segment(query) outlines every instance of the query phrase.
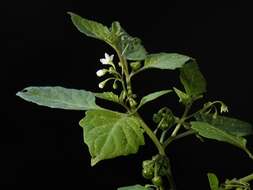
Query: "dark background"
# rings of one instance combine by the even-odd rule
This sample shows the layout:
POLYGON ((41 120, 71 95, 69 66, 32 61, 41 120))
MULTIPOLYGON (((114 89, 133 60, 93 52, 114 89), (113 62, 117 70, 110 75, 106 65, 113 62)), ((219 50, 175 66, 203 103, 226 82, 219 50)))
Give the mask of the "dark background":
MULTIPOLYGON (((90 189, 90 184, 95 189, 115 189, 120 186, 147 182, 141 178, 141 159, 148 159, 156 150, 147 138, 147 146, 141 147, 138 154, 105 161, 92 168, 90 166, 90 158, 87 148, 82 139, 82 131, 77 122, 84 116, 84 112, 72 111, 54 110, 28 103, 15 96, 16 92, 27 86, 52 86, 57 85, 66 87, 98 91, 97 85, 99 81, 95 74, 96 70, 102 67, 98 60, 103 57, 104 52, 113 53, 112 49, 98 40, 88 38, 77 31, 72 24, 66 12, 71 11, 87 18, 96 20, 109 26, 112 21, 118 20, 130 35, 141 37, 148 52, 175 52, 184 54, 194 57, 198 60, 200 67, 208 82, 208 93, 207 98, 211 100, 224 100, 230 111, 227 115, 234 116, 253 123, 252 114, 252 31, 252 13, 249 5, 242 1, 235 3, 224 4, 212 2, 197 3, 188 3, 177 1, 134 1, 86 1, 82 0, 70 1, 29 0, 23 1, 13 0, 4 6, 4 20, 1 32, 8 51, 3 50, 1 69, 2 86, 0 148, 1 153, 0 184, 12 184, 36 187, 42 185, 50 187, 67 185, 78 186, 84 189, 90 189)), ((208 189, 206 172, 215 172, 221 179, 237 177, 242 177, 252 172, 253 166, 246 154, 234 147, 211 141, 201 143, 195 139, 190 137, 173 144, 168 152, 171 158, 176 181, 180 189, 208 189)), ((136 78, 135 91, 142 95, 149 92, 179 84, 176 77, 178 73, 154 71, 141 74, 136 78)), ((142 109, 141 113, 150 123, 150 115, 163 104, 177 106, 176 97, 169 100, 165 97, 147 106, 147 110, 142 109)), ((253 140, 248 138, 248 145, 253 152, 253 140)), ((175 111, 181 112, 181 107, 175 111)))

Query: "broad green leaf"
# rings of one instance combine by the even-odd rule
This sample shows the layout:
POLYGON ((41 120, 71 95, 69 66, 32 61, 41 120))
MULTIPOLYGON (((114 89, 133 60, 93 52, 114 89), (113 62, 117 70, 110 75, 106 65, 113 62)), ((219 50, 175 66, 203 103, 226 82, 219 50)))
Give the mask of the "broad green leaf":
POLYGON ((206 122, 219 129, 223 130, 232 135, 239 136, 244 136, 248 135, 253 134, 253 128, 251 124, 240 120, 239 119, 222 116, 217 115, 216 117, 212 117, 214 116, 211 114, 196 114, 195 117, 198 121, 202 121, 206 122))
POLYGON ((173 89, 179 98, 179 102, 183 103, 184 105, 188 105, 192 100, 190 96, 187 94, 183 92, 175 87, 173 87, 173 89))
POLYGON ((142 98, 138 107, 138 109, 145 104, 158 98, 163 95, 167 94, 168 93, 173 91, 171 90, 161 90, 163 91, 159 91, 151 93, 147 95, 142 98))
POLYGON ((149 54, 145 60, 143 69, 154 68, 160 69, 164 69, 175 70, 173 69, 181 68, 185 63, 191 59, 190 57, 176 53, 159 53, 155 54, 149 54))
POLYGON ((56 108, 74 110, 82 110, 99 109, 103 109, 95 104, 95 97, 93 93, 88 91, 82 90, 64 88, 62 87, 57 86, 55 87, 28 87, 21 91, 16 94, 18 96, 22 98, 27 101, 35 103, 42 106, 46 106, 52 108, 56 108))
POLYGON ((194 121, 192 122, 191 123, 192 127, 191 128, 197 132, 198 132, 198 134, 206 138, 212 139, 228 143, 233 145, 243 150, 247 153, 248 153, 251 158, 252 158, 252 156, 248 149, 246 147, 246 139, 241 137, 230 135, 232 134, 227 133, 227 132, 217 128, 205 122, 194 121))
POLYGON ((110 32, 108 28, 100 23, 99 23, 95 21, 90 20, 83 18, 76 14, 71 12, 68 12, 69 15, 70 13, 71 19, 73 23, 80 32, 83 33, 88 36, 91 37, 102 40, 108 42, 110 41, 110 32))
POLYGON ((105 110, 90 110, 86 112, 86 116, 80 121, 80 126, 82 126, 84 131, 84 141, 87 145, 90 153, 92 157, 91 164, 93 166, 97 163, 102 160, 114 158, 120 156, 132 154, 137 152, 140 145, 144 145, 144 140, 143 131, 140 125, 139 121, 136 117, 121 113, 105 110))
POLYGON ((129 186, 117 188, 117 190, 148 190, 150 189, 140 185, 132 185, 134 186, 129 186))
POLYGON ((117 95, 112 92, 104 92, 102 93, 94 93, 94 95, 98 98, 110 101, 117 103, 119 103, 119 99, 118 95, 117 95))
POLYGON ((201 73, 197 64, 197 63, 192 61, 184 65, 180 70, 180 79, 184 87, 187 94, 193 97, 196 97, 206 92, 206 83, 205 79, 201 73))
POLYGON ((208 173, 208 175, 207 173, 210 187, 211 190, 219 190, 219 183, 218 179, 216 175, 212 173, 208 173))

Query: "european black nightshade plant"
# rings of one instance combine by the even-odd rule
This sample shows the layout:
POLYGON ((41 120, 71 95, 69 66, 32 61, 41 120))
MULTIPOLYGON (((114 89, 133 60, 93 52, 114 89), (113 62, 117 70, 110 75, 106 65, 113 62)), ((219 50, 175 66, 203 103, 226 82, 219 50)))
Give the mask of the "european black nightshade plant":
MULTIPOLYGON (((228 111, 227 106, 221 101, 208 101, 200 107, 198 111, 192 111, 191 107, 195 102, 202 98, 204 93, 206 93, 206 81, 200 71, 197 63, 195 59, 188 56, 175 53, 159 53, 149 54, 142 45, 140 39, 129 35, 121 26, 119 22, 113 22, 110 28, 107 27, 97 22, 83 18, 73 13, 69 13, 74 24, 79 31, 87 36, 101 40, 110 45, 115 51, 119 61, 115 62, 114 55, 109 55, 105 52, 105 58, 100 59, 101 67, 97 72, 97 76, 103 78, 97 86, 102 89, 106 86, 112 87, 112 91, 101 92, 92 92, 84 90, 70 89, 57 86, 55 87, 28 87, 17 93, 17 96, 34 103, 52 108, 57 108, 71 110, 86 110, 85 116, 79 123, 83 130, 84 142, 88 146, 91 157, 91 165, 94 166, 100 161, 126 155, 132 154, 137 152, 140 146, 145 144, 144 139, 144 134, 148 136, 153 142, 157 149, 157 154, 147 160, 143 161, 142 167, 143 167, 142 173, 143 177, 149 180, 149 184, 143 185, 137 185, 118 188, 118 190, 141 190, 154 189, 159 190, 168 189, 175 190, 176 186, 173 179, 169 158, 166 154, 166 150, 169 146, 171 142, 189 135, 195 136, 201 139, 206 138, 228 143, 237 147, 244 151, 248 155, 250 159, 253 159, 251 152, 247 149, 245 136, 253 133, 252 127, 249 123, 233 118, 222 116, 221 114, 228 111), (149 69, 174 70, 179 69, 181 73, 179 77, 184 89, 179 89, 175 87, 151 93, 143 97, 139 97, 132 90, 132 83, 136 75, 149 69), (165 95, 168 96, 174 92, 178 97, 180 102, 185 108, 184 113, 180 116, 174 114, 172 108, 165 107, 159 108, 159 111, 153 115, 154 126, 148 126, 138 111, 143 106, 147 103, 165 95), (120 112, 96 105, 96 98, 103 99, 122 106, 126 112, 120 112), (168 179, 168 183, 163 182, 168 179), (166 188, 164 184, 169 184, 166 188)), ((211 190, 222 190, 227 189, 246 190, 250 189, 249 181, 253 179, 253 173, 247 176, 239 179, 226 180, 224 183, 220 183, 215 175, 209 172, 208 177, 211 190)))

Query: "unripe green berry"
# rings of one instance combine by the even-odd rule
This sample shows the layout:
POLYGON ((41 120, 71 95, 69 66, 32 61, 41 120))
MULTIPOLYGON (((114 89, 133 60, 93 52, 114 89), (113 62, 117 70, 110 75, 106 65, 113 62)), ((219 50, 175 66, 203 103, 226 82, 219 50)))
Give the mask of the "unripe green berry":
POLYGON ((162 186, 163 182, 162 183, 162 178, 160 176, 156 176, 152 178, 152 183, 157 186, 159 187, 162 186))

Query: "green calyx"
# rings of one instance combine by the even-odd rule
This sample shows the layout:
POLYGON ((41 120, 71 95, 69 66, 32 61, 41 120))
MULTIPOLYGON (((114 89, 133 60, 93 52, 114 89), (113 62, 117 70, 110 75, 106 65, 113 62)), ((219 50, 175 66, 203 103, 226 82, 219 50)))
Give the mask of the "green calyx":
POLYGON ((175 117, 170 109, 166 107, 163 108, 158 111, 158 112, 153 115, 153 121, 158 124, 159 129, 164 130, 166 130, 173 126, 175 123, 175 117))

